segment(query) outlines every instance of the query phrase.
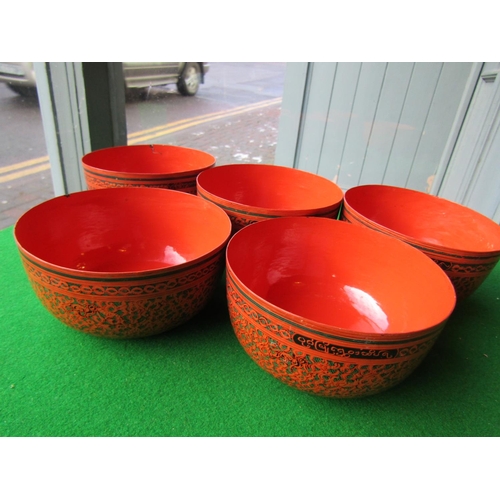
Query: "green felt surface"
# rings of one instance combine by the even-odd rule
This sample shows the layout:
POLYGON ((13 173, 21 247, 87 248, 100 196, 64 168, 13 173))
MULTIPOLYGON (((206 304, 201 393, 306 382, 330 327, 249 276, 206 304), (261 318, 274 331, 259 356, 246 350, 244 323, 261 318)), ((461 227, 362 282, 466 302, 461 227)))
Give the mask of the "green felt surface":
POLYGON ((496 268, 479 290, 456 309, 437 343, 419 368, 403 383, 387 392, 367 398, 345 400, 320 398, 290 388, 260 369, 245 353, 234 336, 228 317, 223 280, 213 300, 203 312, 188 323, 160 336, 130 341, 100 339, 73 330, 52 317, 35 297, 22 267, 12 235, 12 228, 0 231, 0 435, 9 436, 500 436, 500 265, 496 268))

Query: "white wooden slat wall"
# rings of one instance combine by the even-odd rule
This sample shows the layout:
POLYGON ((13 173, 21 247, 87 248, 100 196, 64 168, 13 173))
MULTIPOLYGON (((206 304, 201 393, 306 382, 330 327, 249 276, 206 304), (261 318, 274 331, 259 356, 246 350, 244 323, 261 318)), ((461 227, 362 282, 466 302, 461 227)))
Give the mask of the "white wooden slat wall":
POLYGON ((468 94, 478 66, 473 63, 403 63, 292 63, 286 78, 278 144, 275 163, 314 172, 333 180, 344 190, 359 184, 378 183, 403 186, 422 191, 435 192, 450 155, 449 140, 461 123, 457 116, 464 113, 464 94, 468 94), (289 97, 300 85, 303 89, 303 100, 300 106, 289 97), (307 75, 305 82, 298 77, 299 73, 307 75))
POLYGON ((486 62, 484 66, 467 114, 457 141, 440 190, 439 195, 470 207, 486 215, 500 224, 500 62, 486 62))

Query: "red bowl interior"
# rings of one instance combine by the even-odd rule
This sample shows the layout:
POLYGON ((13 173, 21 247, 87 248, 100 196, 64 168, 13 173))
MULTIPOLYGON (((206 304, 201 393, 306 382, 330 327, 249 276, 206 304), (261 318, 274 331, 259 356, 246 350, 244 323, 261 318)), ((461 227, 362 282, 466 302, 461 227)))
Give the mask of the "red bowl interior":
POLYGON ((245 287, 256 296, 259 303, 277 307, 281 315, 302 322, 306 321, 321 324, 319 330, 332 328, 364 333, 402 333, 417 332, 436 326, 447 319, 455 306, 455 293, 450 281, 442 270, 420 251, 398 240, 366 228, 327 218, 292 217, 268 220, 245 227, 230 240, 226 255, 228 271, 245 287))
POLYGON ((345 202, 348 207, 356 212, 361 216, 385 228, 410 238, 416 242, 420 242, 433 247, 476 253, 500 252, 500 226, 490 219, 475 211, 453 202, 428 194, 404 188, 380 185, 365 185, 348 189, 345 195, 345 202))
POLYGON ((193 149, 168 145, 133 145, 129 146, 120 146, 93 151, 82 158, 83 165, 91 169, 96 169, 116 173, 122 173, 155 176, 201 170, 215 165, 215 157, 205 152, 193 149))
POLYGON ((81 192, 54 198, 31 209, 20 218, 15 227, 15 237, 19 246, 30 255, 54 267, 69 269, 74 272, 97 273, 135 272, 159 269, 188 263, 205 256, 223 247, 229 238, 231 227, 230 220, 222 209, 196 196, 176 191, 153 188, 114 188, 81 192))
POLYGON ((198 187, 204 190, 227 206, 231 206, 281 211, 317 210, 339 205, 343 198, 343 192, 337 185, 327 179, 315 174, 281 166, 257 164, 236 164, 220 166, 200 173, 197 179, 198 187))

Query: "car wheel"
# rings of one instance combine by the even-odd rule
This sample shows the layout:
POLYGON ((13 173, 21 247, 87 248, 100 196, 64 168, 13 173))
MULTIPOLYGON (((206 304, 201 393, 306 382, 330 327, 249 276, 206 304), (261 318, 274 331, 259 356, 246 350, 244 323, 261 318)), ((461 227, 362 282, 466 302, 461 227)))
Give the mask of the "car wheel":
POLYGON ((19 95, 25 97, 37 97, 37 91, 36 87, 30 87, 20 86, 12 84, 7 84, 10 89, 19 95))
POLYGON ((194 96, 198 91, 201 79, 201 72, 199 64, 194 62, 190 62, 185 64, 186 65, 177 83, 177 88, 179 92, 183 95, 188 96, 194 96))

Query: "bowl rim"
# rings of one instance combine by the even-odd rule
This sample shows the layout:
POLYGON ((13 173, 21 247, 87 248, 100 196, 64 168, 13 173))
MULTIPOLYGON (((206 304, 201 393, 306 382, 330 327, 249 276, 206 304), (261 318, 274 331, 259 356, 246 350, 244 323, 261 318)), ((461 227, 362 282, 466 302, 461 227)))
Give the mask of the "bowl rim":
POLYGON ((195 180, 198 174, 202 172, 205 168, 200 169, 187 172, 183 172, 168 174, 145 174, 149 177, 144 177, 145 173, 125 173, 119 172, 113 173, 112 171, 101 169, 95 167, 89 168, 84 166, 83 168, 86 176, 97 178, 109 181, 116 181, 120 182, 127 181, 150 183, 165 183, 190 182, 195 186, 195 180))
POLYGON ((72 277, 79 279, 120 280, 127 278, 133 279, 160 277, 166 276, 198 266, 205 261, 212 259, 215 255, 224 250, 231 236, 232 225, 229 217, 221 208, 214 204, 201 199, 195 195, 179 191, 160 188, 142 187, 126 187, 122 188, 106 188, 95 190, 80 191, 66 195, 57 196, 38 204, 25 212, 15 223, 13 229, 13 237, 20 253, 30 261, 38 266, 43 267, 46 271, 59 274, 67 278, 72 277), (19 240, 17 232, 19 226, 26 215, 33 212, 43 205, 52 203, 56 200, 60 200, 73 196, 81 197, 86 196, 100 196, 87 193, 100 193, 102 197, 108 191, 127 193, 123 190, 134 192, 141 191, 147 196, 153 191, 164 193, 176 193, 166 195, 176 197, 176 196, 187 197, 192 200, 198 200, 209 205, 224 221, 226 227, 224 239, 213 249, 183 263, 142 270, 114 271, 90 271, 59 265, 37 256, 25 248, 19 240))
POLYGON ((225 211, 233 215, 247 217, 251 219, 257 218, 261 219, 282 217, 307 216, 311 215, 327 217, 333 216, 337 214, 342 201, 340 201, 334 205, 330 205, 324 208, 312 209, 268 209, 255 207, 241 204, 238 208, 224 204, 223 201, 219 201, 216 197, 212 197, 201 191, 198 186, 197 191, 198 196, 221 207, 225 211))
POLYGON ((369 229, 351 225, 343 221, 331 219, 314 217, 309 219, 323 220, 335 224, 341 224, 352 227, 356 227, 364 231, 368 231, 379 238, 389 239, 392 245, 404 248, 415 255, 417 259, 427 260, 434 266, 437 273, 442 277, 443 285, 448 291, 450 302, 449 308, 443 312, 441 321, 425 328, 414 329, 403 332, 363 332, 333 325, 301 316, 276 305, 257 294, 239 279, 232 266, 228 257, 235 240, 244 237, 247 231, 253 231, 254 226, 261 224, 271 224, 275 221, 304 221, 309 217, 289 217, 279 219, 270 219, 246 226, 231 237, 225 251, 227 279, 231 278, 236 285, 261 308, 260 303, 264 304, 267 309, 289 324, 293 324, 302 329, 307 328, 322 337, 328 338, 343 339, 347 342, 351 342, 355 339, 367 343, 373 343, 385 345, 406 340, 413 341, 436 335, 436 332, 441 330, 449 319, 456 306, 456 291, 445 272, 435 263, 419 250, 404 242, 381 233, 374 232, 369 229))
POLYGON ((235 164, 228 164, 217 166, 212 169, 208 169, 202 172, 197 176, 196 181, 198 195, 224 208, 224 210, 230 211, 240 215, 258 216, 273 216, 277 217, 319 214, 328 214, 335 211, 340 207, 344 198, 344 193, 340 187, 332 181, 327 178, 311 172, 281 165, 254 163, 239 163, 235 164), (271 168, 276 171, 285 172, 289 175, 308 177, 329 186, 336 193, 336 198, 333 203, 310 208, 295 209, 269 208, 242 203, 220 196, 209 191, 199 183, 208 175, 214 175, 230 168, 239 168, 237 167, 262 169, 265 168, 271 168))
POLYGON ((486 264, 500 260, 500 251, 477 252, 454 249, 443 246, 438 246, 429 244, 425 244, 419 240, 393 230, 382 225, 378 224, 367 218, 362 216, 357 211, 352 211, 350 206, 344 203, 343 213, 347 212, 349 215, 347 219, 349 223, 354 219, 358 224, 378 232, 401 240, 425 253, 435 260, 446 262, 463 262, 466 258, 468 263, 486 264))
POLYGON ((442 330, 449 318, 428 328, 400 333, 393 333, 363 332, 335 326, 306 318, 288 311, 267 301, 251 290, 239 280, 233 270, 226 261, 227 270, 226 278, 235 289, 254 304, 256 308, 263 310, 299 331, 307 330, 313 338, 326 341, 330 340, 350 344, 369 345, 376 347, 388 348, 394 345, 413 344, 433 337, 442 330))
POLYGON ((348 197, 352 192, 370 188, 392 191, 408 192, 432 203, 437 203, 449 206, 465 214, 469 214, 483 221, 489 226, 496 229, 500 242, 500 226, 488 217, 470 208, 453 201, 424 192, 408 188, 397 186, 377 184, 363 184, 347 189, 344 196, 343 211, 347 211, 351 216, 355 218, 362 224, 377 231, 397 238, 402 240, 424 252, 428 251, 437 253, 445 259, 446 257, 459 258, 464 256, 473 258, 478 255, 486 258, 491 257, 500 257, 500 244, 495 248, 491 250, 472 250, 457 246, 452 247, 442 244, 432 244, 393 229, 375 221, 360 212, 349 203, 348 197))
POLYGON ((207 152, 193 148, 173 145, 152 143, 150 144, 135 144, 115 146, 98 149, 85 154, 81 159, 82 166, 85 173, 105 178, 118 178, 123 180, 146 181, 165 179, 169 180, 171 179, 180 180, 185 178, 188 180, 198 175, 203 171, 215 166, 216 162, 216 157, 207 152), (210 160, 210 165, 179 170, 172 172, 132 172, 116 171, 105 168, 93 166, 88 163, 89 159, 102 153, 114 150, 126 150, 132 148, 147 150, 148 149, 154 149, 155 147, 199 154, 207 156, 207 160, 210 160))

